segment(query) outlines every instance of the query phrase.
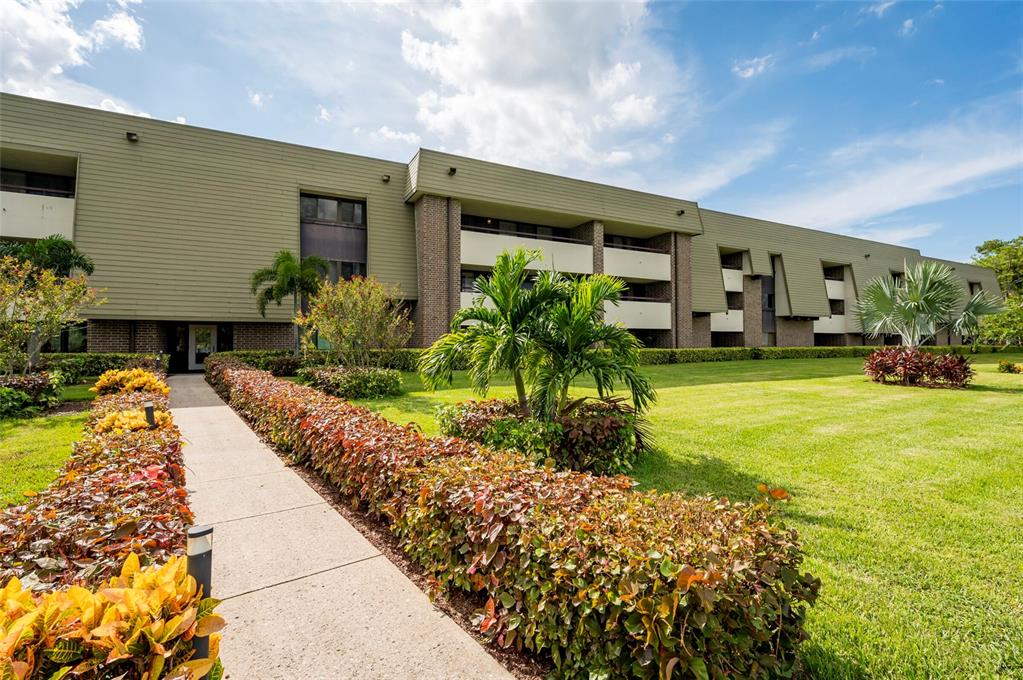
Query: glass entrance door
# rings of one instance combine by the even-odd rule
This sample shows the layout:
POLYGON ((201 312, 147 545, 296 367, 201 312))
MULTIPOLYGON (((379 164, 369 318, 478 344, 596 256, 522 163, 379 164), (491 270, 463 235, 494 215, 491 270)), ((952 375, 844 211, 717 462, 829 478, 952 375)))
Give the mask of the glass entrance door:
POLYGON ((189 370, 203 370, 205 358, 216 351, 216 325, 199 325, 191 324, 189 328, 189 349, 188 354, 189 370))

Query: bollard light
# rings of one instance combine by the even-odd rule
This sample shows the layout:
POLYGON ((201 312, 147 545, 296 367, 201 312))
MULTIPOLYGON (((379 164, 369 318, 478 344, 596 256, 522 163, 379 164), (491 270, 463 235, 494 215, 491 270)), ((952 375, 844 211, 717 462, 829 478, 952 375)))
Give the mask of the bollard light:
MULTIPOLYGON (((196 581, 201 591, 201 597, 206 598, 211 597, 212 565, 212 554, 213 526, 193 526, 188 528, 186 548, 187 560, 187 571, 196 581)), ((193 637, 194 658, 207 658, 209 654, 209 637, 204 637, 193 637)))
POLYGON ((146 401, 143 405, 146 419, 149 429, 155 429, 157 425, 155 418, 154 405, 152 401, 146 401))

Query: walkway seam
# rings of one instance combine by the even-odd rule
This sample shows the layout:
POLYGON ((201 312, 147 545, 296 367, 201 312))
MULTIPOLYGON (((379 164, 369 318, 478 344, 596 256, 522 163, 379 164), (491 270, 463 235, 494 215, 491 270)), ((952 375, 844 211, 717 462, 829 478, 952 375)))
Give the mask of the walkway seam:
POLYGON ((294 510, 330 504, 325 501, 318 502, 271 511, 240 517, 223 520, 210 523, 214 526, 235 522, 258 517, 262 517, 277 514, 294 510))
POLYGON ((384 556, 378 552, 376 554, 332 567, 326 568, 321 570, 257 588, 220 598, 223 602, 229 600, 246 595, 305 579, 325 573, 333 571, 384 556))

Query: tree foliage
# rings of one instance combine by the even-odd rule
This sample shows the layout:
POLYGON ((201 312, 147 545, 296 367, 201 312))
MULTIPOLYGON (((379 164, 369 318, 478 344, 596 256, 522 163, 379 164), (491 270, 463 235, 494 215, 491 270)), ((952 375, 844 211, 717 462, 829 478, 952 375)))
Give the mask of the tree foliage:
POLYGON ((945 329, 970 337, 977 336, 980 317, 1000 311, 1002 302, 984 290, 968 298, 955 272, 947 265, 930 261, 924 261, 907 267, 903 279, 897 281, 891 276, 875 278, 867 284, 857 306, 857 313, 865 335, 876 337, 890 334, 901 336, 903 345, 917 347, 938 332, 945 329))
MULTIPOLYGON (((328 268, 327 261, 315 256, 300 258, 290 251, 283 250, 278 252, 270 266, 253 272, 250 278, 250 292, 256 296, 257 307, 261 316, 266 317, 266 307, 272 302, 280 306, 285 297, 292 297, 294 315, 299 313, 302 300, 316 293, 328 268)), ((294 355, 298 356, 300 349, 299 330, 297 324, 294 328, 294 355)))
POLYGON ((988 316, 981 322, 981 336, 985 341, 1007 344, 1023 344, 1023 236, 1008 241, 998 240, 988 240, 976 248, 975 263, 993 269, 1006 296, 1005 309, 1000 313, 988 316))
POLYGON ((42 345, 69 324, 81 321, 80 313, 86 308, 100 304, 96 291, 88 286, 84 276, 62 277, 52 270, 39 268, 26 261, 4 256, 0 261, 0 360, 6 373, 27 372, 35 367, 42 345))
POLYGON ((52 235, 35 241, 0 241, 0 257, 11 257, 28 262, 38 269, 47 269, 52 271, 59 277, 70 277, 73 271, 78 270, 90 276, 94 271, 93 260, 78 250, 74 242, 60 235, 52 235))
POLYGON ((413 324, 409 317, 409 310, 400 303, 400 291, 397 287, 389 288, 372 277, 366 278, 357 276, 349 280, 340 280, 336 283, 324 282, 316 293, 310 298, 308 313, 296 316, 296 322, 306 329, 306 342, 311 345, 314 334, 327 343, 328 362, 348 367, 365 367, 371 365, 375 350, 396 350, 406 346, 413 334, 413 324))

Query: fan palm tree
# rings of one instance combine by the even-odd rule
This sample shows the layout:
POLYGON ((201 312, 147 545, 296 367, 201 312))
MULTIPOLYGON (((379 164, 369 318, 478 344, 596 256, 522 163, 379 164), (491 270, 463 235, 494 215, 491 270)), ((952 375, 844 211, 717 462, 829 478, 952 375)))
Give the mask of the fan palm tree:
POLYGON ((637 412, 645 410, 656 398, 653 386, 638 372, 640 341, 620 324, 607 324, 604 320, 605 303, 617 305, 626 288, 624 282, 612 276, 597 274, 570 282, 570 294, 550 307, 545 316, 537 321, 528 358, 528 379, 532 386, 531 402, 536 412, 546 418, 563 415, 579 404, 580 400, 569 401, 568 388, 580 377, 588 375, 594 380, 600 398, 610 397, 619 383, 623 383, 631 392, 633 404, 637 412))
POLYGON ((908 267, 902 280, 897 282, 892 276, 875 278, 868 283, 857 305, 857 313, 864 332, 872 338, 889 334, 901 336, 903 345, 915 348, 928 338, 945 329, 966 336, 976 336, 980 317, 1000 311, 1002 307, 1000 300, 986 292, 982 291, 966 299, 958 278, 949 266, 936 262, 924 261, 908 267))
POLYGON ((512 253, 504 252, 498 257, 489 276, 478 278, 475 283, 476 300, 472 306, 460 310, 452 319, 451 332, 436 341, 420 358, 419 371, 426 385, 432 389, 450 384, 453 370, 463 361, 467 362, 469 379, 474 390, 485 396, 494 375, 502 371, 509 371, 513 376, 520 413, 527 418, 531 415, 524 377, 524 361, 529 351, 532 328, 547 308, 567 294, 566 281, 559 273, 546 271, 534 276, 528 268, 542 257, 540 251, 519 249, 512 253))
POLYGON ((73 270, 80 270, 90 276, 94 271, 94 264, 90 258, 77 249, 73 241, 59 234, 55 234, 35 241, 26 241, 0 240, 0 257, 8 256, 27 261, 39 269, 49 269, 61 278, 69 278, 73 270))
MULTIPOLYGON (((266 317, 266 307, 274 301, 279 307, 285 297, 291 296, 293 300, 293 317, 299 315, 302 299, 316 293, 328 268, 327 261, 315 256, 300 258, 290 251, 283 250, 278 252, 270 266, 253 272, 250 279, 251 293, 257 296, 257 306, 261 316, 266 317)), ((294 324, 294 354, 298 356, 300 349, 299 327, 294 324)))

